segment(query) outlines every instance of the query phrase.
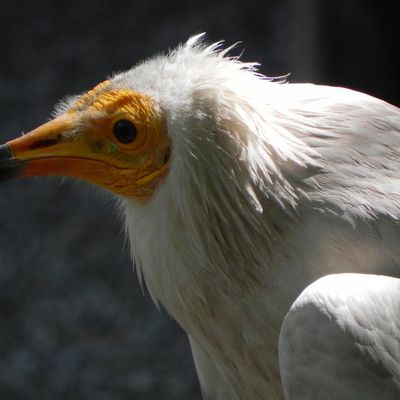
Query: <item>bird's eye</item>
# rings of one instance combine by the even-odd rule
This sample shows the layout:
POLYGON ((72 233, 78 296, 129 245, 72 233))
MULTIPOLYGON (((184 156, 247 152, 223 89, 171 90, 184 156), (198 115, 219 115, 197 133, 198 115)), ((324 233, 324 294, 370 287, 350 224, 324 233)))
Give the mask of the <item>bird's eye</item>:
POLYGON ((135 125, 130 121, 125 119, 121 119, 121 120, 116 121, 113 127, 113 132, 115 136, 118 141, 124 144, 128 144, 134 142, 135 139, 137 135, 137 130, 135 125))

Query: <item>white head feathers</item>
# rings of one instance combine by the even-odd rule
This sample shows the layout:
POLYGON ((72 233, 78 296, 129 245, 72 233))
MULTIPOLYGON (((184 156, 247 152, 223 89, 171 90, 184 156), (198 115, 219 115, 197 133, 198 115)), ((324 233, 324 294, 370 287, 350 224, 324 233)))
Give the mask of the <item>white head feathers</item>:
POLYGON ((221 276, 212 278, 230 283, 234 274, 247 274, 246 268, 232 270, 232 266, 240 262, 246 265, 252 257, 253 278, 255 264, 265 271, 268 248, 265 244, 265 237, 280 239, 271 221, 279 219, 279 213, 292 213, 301 193, 304 178, 313 175, 318 167, 314 152, 280 125, 280 109, 275 106, 274 98, 276 87, 281 86, 282 79, 276 82, 259 74, 254 63, 245 63, 225 56, 231 48, 220 50, 221 42, 208 46, 201 42, 202 35, 197 35, 165 56, 158 56, 114 77, 112 83, 117 87, 125 87, 151 95, 166 114, 168 131, 172 142, 172 153, 170 170, 166 179, 150 202, 144 206, 126 201, 127 219, 132 245, 132 252, 138 267, 147 264, 143 270, 149 287, 163 287, 167 293, 171 287, 164 273, 150 273, 154 265, 174 264, 181 277, 189 267, 179 267, 175 264, 194 264, 203 271, 212 270, 218 263, 221 276), (155 239, 161 247, 152 252, 148 247, 155 239), (183 260, 168 260, 168 254, 187 258, 183 260), (170 238, 180 231, 183 237, 170 238), (154 280, 160 281, 153 285, 154 280))

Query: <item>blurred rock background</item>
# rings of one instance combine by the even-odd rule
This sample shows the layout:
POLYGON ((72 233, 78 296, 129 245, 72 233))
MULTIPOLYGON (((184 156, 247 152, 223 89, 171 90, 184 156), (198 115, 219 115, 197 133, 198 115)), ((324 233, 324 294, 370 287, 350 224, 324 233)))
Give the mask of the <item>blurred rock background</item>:
MULTIPOLYGON (((115 212, 111 196, 83 184, 51 177, 2 183, 0 189, 0 400, 48 400, 201 399, 188 344, 185 335, 164 311, 159 312, 139 286, 125 247, 122 226, 115 212)), ((351 87, 385 99, 399 106, 398 20, 393 1, 300 0, 234 0, 190 2, 181 0, 109 1, 0 1, 0 137, 1 143, 49 119, 53 105, 61 98, 87 90, 113 72, 129 68, 132 64, 157 52, 166 51, 195 33, 206 31, 211 42, 226 38, 227 44, 242 41, 243 60, 262 62, 261 72, 271 76, 291 73, 290 81, 307 81, 351 87)))

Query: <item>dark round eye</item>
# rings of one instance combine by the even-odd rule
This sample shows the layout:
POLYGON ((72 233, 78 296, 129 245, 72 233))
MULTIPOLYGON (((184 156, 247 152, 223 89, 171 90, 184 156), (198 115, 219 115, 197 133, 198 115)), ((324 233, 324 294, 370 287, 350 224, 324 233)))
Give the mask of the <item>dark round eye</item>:
POLYGON ((133 142, 135 139, 137 135, 137 130, 134 124, 130 121, 125 119, 121 119, 121 120, 116 121, 113 127, 113 132, 118 141, 124 144, 128 144, 133 142))

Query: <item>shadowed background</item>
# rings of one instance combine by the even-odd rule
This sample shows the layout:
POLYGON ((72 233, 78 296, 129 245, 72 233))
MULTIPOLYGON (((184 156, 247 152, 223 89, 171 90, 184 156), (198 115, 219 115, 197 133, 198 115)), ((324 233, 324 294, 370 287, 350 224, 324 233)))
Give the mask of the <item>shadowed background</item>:
MULTIPOLYGON (((103 400, 108 399, 200 399, 200 393, 186 336, 164 311, 159 312, 139 285, 126 249, 122 225, 114 209, 112 197, 85 184, 57 178, 40 178, 0 183, 0 400, 41 399, 103 400)), ((206 31, 209 42, 225 39, 228 44, 241 41, 237 54, 244 48, 243 60, 262 62, 261 71, 269 76, 291 74, 290 81, 310 81, 358 89, 399 105, 399 76, 397 15, 390 2, 330 0, 285 0, 199 2, 195 4, 177 0, 109 1, 45 1, 36 2, 0 1, 0 143, 38 126, 49 118, 54 104, 61 98, 87 90, 113 72, 126 69, 140 60, 173 47, 195 33, 206 31)))

